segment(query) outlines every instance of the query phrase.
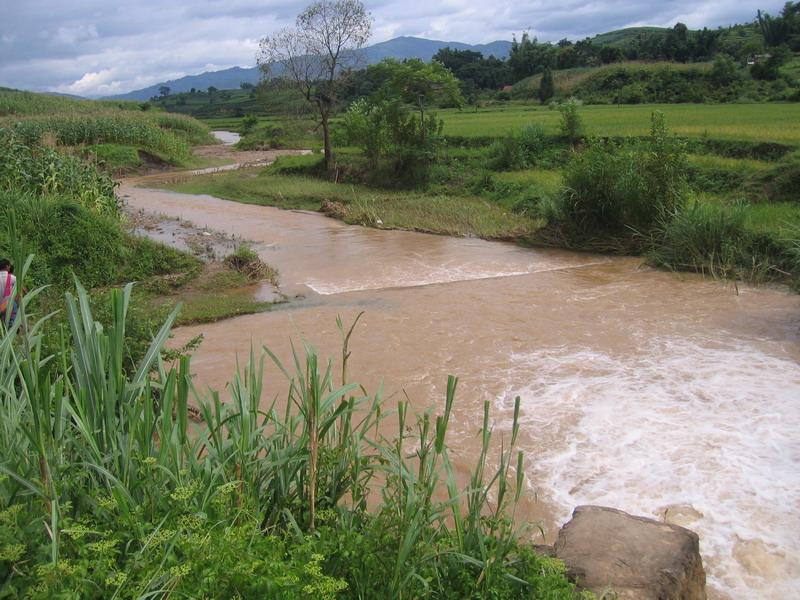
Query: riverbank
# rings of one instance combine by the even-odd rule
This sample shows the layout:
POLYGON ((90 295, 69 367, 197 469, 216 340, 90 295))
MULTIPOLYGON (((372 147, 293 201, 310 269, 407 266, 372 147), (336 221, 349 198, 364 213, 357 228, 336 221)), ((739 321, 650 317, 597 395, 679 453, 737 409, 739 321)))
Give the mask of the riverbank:
POLYGON ((542 224, 535 219, 514 214, 481 198, 473 196, 431 195, 420 193, 374 189, 359 185, 343 185, 312 178, 279 174, 274 171, 250 168, 240 172, 212 174, 176 182, 165 182, 157 187, 188 194, 203 194, 244 203, 288 209, 296 209, 320 212, 349 224, 355 224, 381 229, 391 229, 498 240, 518 240, 535 232, 542 224))
POLYGON ((130 207, 128 200, 138 186, 180 181, 191 181, 194 177, 243 169, 262 168, 275 160, 278 156, 302 154, 304 151, 236 151, 231 147, 239 137, 227 137, 228 132, 214 132, 222 144, 195 147, 194 154, 198 161, 213 165, 202 169, 178 170, 164 168, 119 180, 118 194, 123 203, 127 227, 131 233, 171 247, 194 256, 201 261, 201 267, 174 285, 153 285, 147 281, 137 293, 136 302, 159 315, 164 315, 179 303, 183 305, 175 323, 180 326, 213 322, 245 314, 251 314, 268 310, 287 299, 280 289, 277 270, 270 278, 260 280, 228 266, 225 259, 241 249, 257 251, 252 241, 235 234, 224 234, 213 227, 213 220, 199 224, 165 215, 157 211, 147 212, 130 207))
MULTIPOLYGON (((269 167, 234 173, 221 173, 159 184, 165 189, 192 194, 204 194, 245 203, 283 208, 318 211, 348 223, 383 229, 393 229, 516 242, 527 246, 568 248, 572 250, 641 255, 646 262, 671 270, 700 272, 710 277, 759 283, 785 283, 799 289, 800 213, 792 203, 760 202, 727 206, 723 199, 705 194, 692 194, 667 221, 657 221, 648 234, 629 226, 607 231, 584 224, 579 228, 569 212, 560 171, 543 169, 492 174, 482 193, 470 194, 467 183, 431 190, 405 190, 353 183, 335 183, 315 173, 320 159, 316 156, 282 158, 269 167)), ((353 157, 344 152, 344 164, 353 157)), ((584 189, 583 196, 595 197, 584 189)))
MULTIPOLYGON (((166 348, 178 310, 161 319, 140 295, 195 288, 199 295, 211 296, 221 285, 202 286, 203 279, 224 275, 207 266, 198 278, 200 259, 132 233, 130 226, 207 258, 215 258, 229 239, 197 221, 137 212, 126 222, 111 178, 68 154, 36 143, 20 144, 11 133, 0 131, 2 145, 0 246, 14 259, 21 294, 16 318, 9 315, 0 330, 0 493, 0 589, 31 598, 175 595, 190 597, 335 597, 422 597, 435 593, 459 598, 536 596, 572 600, 577 595, 560 562, 538 555, 512 525, 513 497, 521 492, 522 460, 508 444, 498 470, 484 458, 472 465, 464 487, 451 463, 446 440, 457 381, 451 380, 444 409, 424 418, 406 410, 391 437, 383 437, 378 427, 391 414, 380 393, 362 399, 341 365, 341 388, 330 366, 306 344, 293 360, 295 385, 287 383, 281 411, 265 410, 261 397, 281 388, 261 376, 268 353, 250 348, 249 356, 228 373, 211 393, 195 385, 190 356, 203 336, 166 348), (409 456, 403 448, 419 448, 409 456)), ((276 275, 251 248, 241 245, 222 262, 238 274, 275 283, 276 275)), ((133 187, 136 199, 148 191, 133 187)), ((482 433, 488 449, 491 431, 482 433)))

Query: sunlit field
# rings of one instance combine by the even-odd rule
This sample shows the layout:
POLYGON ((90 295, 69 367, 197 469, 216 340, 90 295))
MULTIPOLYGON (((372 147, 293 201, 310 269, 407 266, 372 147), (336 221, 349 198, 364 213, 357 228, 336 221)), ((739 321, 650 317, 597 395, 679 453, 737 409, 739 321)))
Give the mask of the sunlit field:
MULTIPOLYGON (((722 104, 716 105, 696 104, 638 105, 587 105, 580 108, 587 134, 601 136, 631 136, 646 135, 649 130, 652 111, 663 111, 670 131, 680 136, 697 137, 706 136, 710 138, 800 144, 800 103, 782 104, 722 104)), ((481 108, 477 111, 450 109, 438 112, 445 122, 445 134, 461 136, 496 136, 531 123, 541 124, 549 133, 557 133, 560 121, 560 113, 546 106, 514 105, 506 107, 481 108)))

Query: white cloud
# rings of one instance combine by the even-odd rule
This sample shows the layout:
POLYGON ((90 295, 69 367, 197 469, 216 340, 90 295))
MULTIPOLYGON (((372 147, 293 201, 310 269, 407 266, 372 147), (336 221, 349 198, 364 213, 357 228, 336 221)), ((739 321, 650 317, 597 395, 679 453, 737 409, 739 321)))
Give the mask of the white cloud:
POLYGON ((50 38, 56 43, 67 45, 74 45, 83 41, 95 39, 99 37, 96 27, 90 24, 88 25, 80 25, 71 27, 67 26, 57 28, 54 35, 50 38))
MULTIPOLYGON (((0 86, 95 95, 119 93, 189 74, 235 66, 253 66, 259 38, 291 22, 310 0, 143 0, 119 4, 104 0, 9 0, 0 23, 0 86)), ((754 3, 729 0, 668 0, 659 3, 616 0, 494 0, 490 5, 481 0, 364 0, 375 19, 372 42, 380 42, 403 34, 477 44, 510 37, 528 29, 542 40, 573 39, 627 26, 646 24, 668 26, 679 20, 692 27, 715 26, 752 20, 758 8, 777 13, 785 0, 760 0, 754 3)))

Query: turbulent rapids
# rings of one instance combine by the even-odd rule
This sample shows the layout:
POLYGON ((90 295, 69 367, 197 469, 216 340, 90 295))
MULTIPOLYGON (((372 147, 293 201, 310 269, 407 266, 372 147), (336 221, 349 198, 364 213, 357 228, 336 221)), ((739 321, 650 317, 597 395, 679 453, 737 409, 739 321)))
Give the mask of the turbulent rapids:
POLYGON ((776 289, 744 287, 647 269, 640 260, 521 248, 509 244, 349 226, 322 216, 122 185, 130 207, 160 213, 253 241, 262 258, 279 269, 283 291, 295 299, 279 310, 176 331, 178 342, 202 333, 206 336, 193 362, 198 384, 221 384, 235 369, 236 357, 265 344, 287 359, 290 339, 312 341, 325 356, 338 355, 337 314, 347 321, 366 311, 352 344, 351 372, 371 391, 383 384, 386 396, 405 393, 420 410, 441 398, 448 373, 462 379, 454 418, 457 455, 467 465, 477 453, 475 435, 483 401, 492 401, 499 431, 510 416, 515 395, 521 396, 524 427, 521 444, 527 455, 528 479, 540 502, 527 504, 525 518, 542 519, 551 533, 577 503, 599 503, 685 525, 699 532, 712 597, 786 598, 800 583, 800 297, 776 289))

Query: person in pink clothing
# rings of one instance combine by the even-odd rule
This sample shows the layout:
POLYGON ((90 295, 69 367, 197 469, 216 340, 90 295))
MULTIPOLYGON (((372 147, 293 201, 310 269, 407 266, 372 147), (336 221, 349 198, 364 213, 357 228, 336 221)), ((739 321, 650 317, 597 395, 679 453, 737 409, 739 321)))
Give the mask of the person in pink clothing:
MULTIPOLYGON (((9 260, 2 258, 0 261, 0 318, 5 323, 12 323, 16 317, 17 309, 17 302, 14 296, 14 291, 16 287, 16 278, 13 274, 13 266, 9 260)), ((19 290, 17 290, 17 299, 19 296, 19 290)))

